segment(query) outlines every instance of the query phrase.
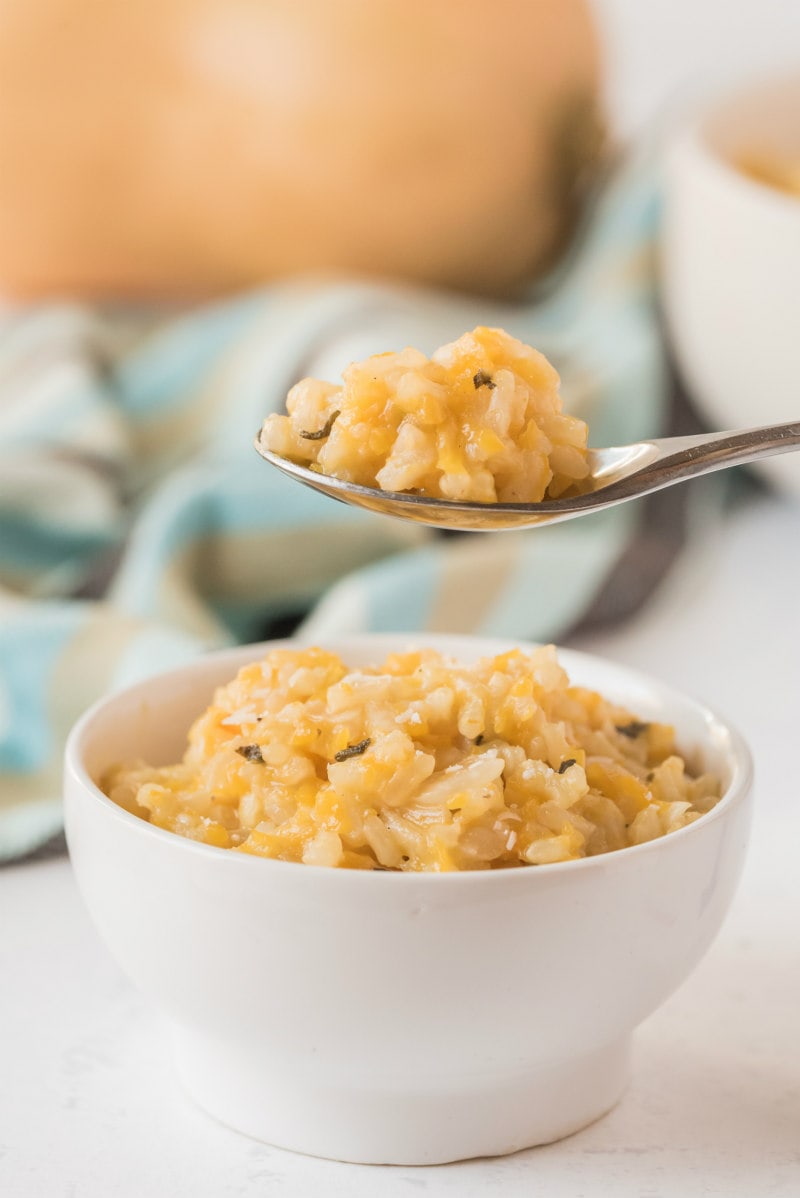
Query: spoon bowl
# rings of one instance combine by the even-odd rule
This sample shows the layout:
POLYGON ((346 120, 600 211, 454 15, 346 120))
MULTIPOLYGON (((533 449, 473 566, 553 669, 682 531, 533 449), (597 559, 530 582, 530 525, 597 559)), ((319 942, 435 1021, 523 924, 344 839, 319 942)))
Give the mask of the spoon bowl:
POLYGON ((560 522, 607 508, 707 473, 791 451, 800 447, 800 421, 747 430, 648 440, 623 446, 589 450, 589 488, 580 494, 534 503, 486 503, 440 499, 422 494, 387 491, 355 484, 295 463, 268 450, 257 433, 254 444, 262 458, 296 480, 336 500, 402 519, 456 531, 483 531, 522 530, 560 522))

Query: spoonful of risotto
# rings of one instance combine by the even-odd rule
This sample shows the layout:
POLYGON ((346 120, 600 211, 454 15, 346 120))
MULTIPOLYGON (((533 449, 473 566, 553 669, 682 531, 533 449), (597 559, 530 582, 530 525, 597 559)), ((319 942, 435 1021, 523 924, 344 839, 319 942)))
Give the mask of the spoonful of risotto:
POLYGON ((800 422, 739 431, 650 440, 605 449, 589 449, 587 424, 561 410, 558 374, 543 355, 498 329, 478 328, 427 357, 414 349, 377 355, 348 367, 339 386, 304 378, 288 393, 286 415, 270 414, 254 441, 258 454, 290 476, 336 499, 389 515, 452 530, 477 531, 532 528, 591 513, 710 472, 799 448, 800 422))

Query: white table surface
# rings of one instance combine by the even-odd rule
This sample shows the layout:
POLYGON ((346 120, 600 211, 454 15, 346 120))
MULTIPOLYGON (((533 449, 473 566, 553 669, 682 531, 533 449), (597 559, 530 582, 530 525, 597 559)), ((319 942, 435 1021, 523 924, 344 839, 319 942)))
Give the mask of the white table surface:
POLYGON ((752 850, 732 913, 708 956, 678 992, 639 1029, 631 1087, 612 1114, 567 1141, 505 1158, 423 1169, 361 1167, 319 1161, 258 1144, 215 1123, 185 1100, 172 1075, 162 1029, 155 1015, 119 971, 94 933, 65 859, 0 870, 0 1193, 6 1198, 136 1198, 150 1196, 319 1198, 403 1198, 413 1194, 620 1198, 798 1198, 800 1185, 800 788, 791 755, 800 741, 800 504, 768 498, 741 510, 685 557, 645 612, 621 631, 595 636, 581 646, 646 669, 704 698, 747 732, 757 762, 757 804, 752 850))

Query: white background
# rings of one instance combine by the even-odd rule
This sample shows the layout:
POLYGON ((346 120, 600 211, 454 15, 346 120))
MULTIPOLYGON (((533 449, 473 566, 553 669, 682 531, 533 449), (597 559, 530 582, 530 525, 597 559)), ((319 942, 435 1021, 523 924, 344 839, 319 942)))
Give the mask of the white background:
POLYGON ((594 0, 594 7, 603 25, 608 69, 609 107, 616 127, 625 135, 687 110, 695 99, 730 83, 793 66, 800 71, 800 0, 594 0))

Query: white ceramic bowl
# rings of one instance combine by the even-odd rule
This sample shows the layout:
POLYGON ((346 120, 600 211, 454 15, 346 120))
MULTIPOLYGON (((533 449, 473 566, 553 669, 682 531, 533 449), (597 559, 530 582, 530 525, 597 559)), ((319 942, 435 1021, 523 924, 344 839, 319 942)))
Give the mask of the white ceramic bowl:
MULTIPOLYGON (((221 652, 115 695, 91 709, 73 730, 66 753, 66 819, 70 853, 82 894, 98 929, 124 970, 171 1021, 178 1068, 191 1097, 221 1121, 264 1141, 312 1154, 356 1162, 423 1164, 512 1151, 565 1136, 599 1117, 617 1101, 625 1085, 632 1030, 687 976, 709 946, 727 910, 741 870, 749 824, 751 760, 740 738, 700 705, 636 673, 581 654, 561 653, 571 677, 627 704, 638 714, 675 723, 684 752, 694 750, 724 777, 726 794, 713 811, 688 827, 657 841, 590 860, 495 872, 423 874, 347 871, 272 861, 205 846, 151 826, 112 804, 93 782, 110 763, 139 755, 159 765, 181 755, 188 724, 241 665, 260 656, 263 646, 221 652)), ((363 665, 407 644, 431 644, 466 661, 510 647, 504 642, 456 637, 373 636, 327 642, 349 662, 363 665)))
MULTIPOLYGON (((667 160, 662 256, 664 305, 677 359, 689 390, 711 427, 724 430, 800 419, 800 198, 754 180, 735 165, 741 155, 756 153, 800 163, 800 72, 794 77, 754 86, 715 104, 677 139, 667 160)), ((800 454, 770 458, 759 467, 781 486, 800 492, 800 454)))

